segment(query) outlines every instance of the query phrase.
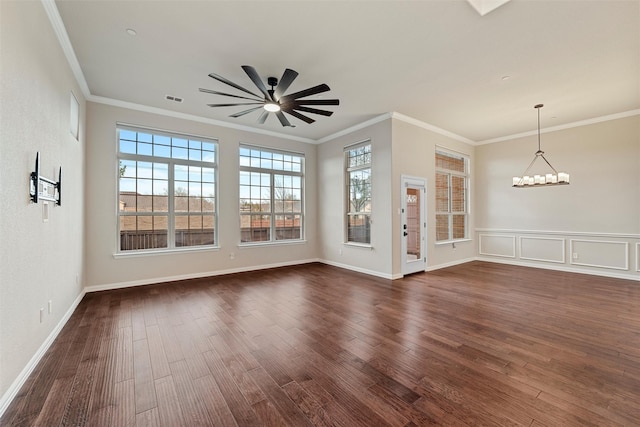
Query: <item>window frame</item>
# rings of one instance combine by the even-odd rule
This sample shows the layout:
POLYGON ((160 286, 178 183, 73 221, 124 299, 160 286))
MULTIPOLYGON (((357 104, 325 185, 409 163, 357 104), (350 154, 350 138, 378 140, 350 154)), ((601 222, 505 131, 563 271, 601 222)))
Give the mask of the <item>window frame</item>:
MULTIPOLYGON (((239 246, 275 245, 300 243, 305 241, 306 232, 305 209, 305 178, 306 159, 304 153, 291 151, 245 143, 240 143, 238 150, 238 192, 238 211, 240 224, 240 239, 239 246), (243 212, 240 207, 242 200, 240 188, 243 186, 241 176, 243 172, 248 173, 269 174, 269 211, 256 213, 252 211, 243 212), (282 175, 300 178, 300 211, 276 212, 276 175, 282 175), (248 165, 242 165, 242 157, 248 158, 242 155, 242 149, 264 153, 268 153, 272 155, 290 156, 300 159, 300 171, 270 168, 248 165), (242 217, 254 215, 269 216, 269 240, 243 240, 242 226, 243 222, 242 217), (277 239, 277 217, 289 215, 294 217, 298 214, 300 219, 299 223, 300 237, 277 239)), ((256 158, 250 155, 248 159, 256 158)), ((249 188, 253 187, 250 182, 249 188)), ((283 164, 287 162, 283 159, 283 164)))
POLYGON ((434 181, 436 188, 435 194, 436 198, 435 209, 435 220, 436 232, 434 233, 436 245, 460 242, 470 240, 469 233, 470 197, 471 176, 470 169, 470 156, 466 154, 440 147, 436 147, 434 155, 435 173, 435 177, 434 181), (463 211, 459 211, 453 212, 452 205, 454 198, 452 181, 454 177, 461 178, 464 180, 464 197, 463 199, 464 207, 463 211), (438 211, 438 182, 437 175, 439 174, 447 176, 447 199, 448 207, 447 211, 438 211), (463 160, 464 164, 464 172, 462 172, 437 166, 437 157, 439 154, 449 157, 463 160), (446 239, 438 240, 438 221, 437 219, 439 215, 446 215, 448 221, 447 225, 448 235, 446 239), (454 217, 461 216, 464 218, 464 236, 460 237, 454 238, 454 217))
POLYGON ((371 247, 372 243, 371 228, 373 211, 372 206, 373 199, 372 195, 373 191, 373 145, 370 139, 369 139, 344 147, 343 155, 344 163, 344 174, 345 190, 344 201, 345 205, 344 212, 344 244, 358 246, 371 247), (369 211, 351 211, 351 186, 352 172, 361 172, 368 171, 369 175, 369 190, 368 201, 369 211), (367 223, 369 229, 367 242, 363 242, 355 240, 349 240, 350 234, 349 232, 350 216, 363 215, 368 218, 367 223), (351 152, 365 147, 369 147, 369 162, 360 165, 350 166, 351 152))
MULTIPOLYGON (((122 123, 116 123, 116 251, 115 256, 130 256, 171 252, 203 251, 204 250, 219 249, 219 229, 218 225, 219 217, 219 184, 218 180, 219 142, 216 138, 122 123), (167 210, 155 212, 124 212, 120 210, 121 160, 167 165, 167 210), (120 131, 125 131, 148 134, 162 137, 191 140, 213 144, 213 151, 206 150, 206 152, 213 152, 214 161, 185 159, 143 154, 122 153, 120 145, 121 141, 120 131), (213 188, 214 194, 213 211, 175 211, 175 166, 190 166, 213 169, 213 188), (167 247, 132 249, 121 249, 121 217, 131 217, 152 216, 167 216, 167 247), (213 244, 176 246, 176 217, 183 216, 209 216, 213 217, 213 244)), ((212 184, 208 181, 203 182, 201 177, 199 184, 212 184)), ((140 179, 137 172, 136 179, 140 179)), ((170 142, 169 149, 173 148, 170 142)), ((141 141, 137 139, 136 144, 141 141)), ((201 195, 201 200, 205 198, 201 195)), ((156 195, 152 193, 152 197, 156 195)))

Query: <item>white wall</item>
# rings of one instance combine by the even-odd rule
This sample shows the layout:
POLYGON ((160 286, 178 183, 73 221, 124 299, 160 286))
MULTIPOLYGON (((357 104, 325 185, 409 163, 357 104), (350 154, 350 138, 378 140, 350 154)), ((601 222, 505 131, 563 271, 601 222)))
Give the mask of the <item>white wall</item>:
POLYGON ((473 226, 473 206, 471 210, 469 225, 470 232, 469 241, 457 243, 454 250, 451 245, 435 245, 435 213, 431 207, 435 205, 435 147, 439 146, 468 155, 473 169, 474 159, 474 147, 444 135, 390 116, 389 118, 321 144, 318 149, 319 216, 320 257, 327 263, 391 279, 402 277, 400 208, 401 204, 401 176, 405 175, 425 178, 427 182, 427 270, 474 259, 475 253, 473 226), (345 243, 345 214, 346 188, 344 166, 344 147, 369 139, 372 145, 372 235, 371 249, 345 243))
POLYGON ((31 359, 40 351, 64 320, 68 310, 73 308, 82 294, 83 256, 84 154, 84 124, 85 102, 72 74, 41 3, 30 1, 9 2, 4 0, 0 4, 0 36, 2 53, 0 57, 0 116, 2 121, 0 130, 0 294, 0 414, 24 378, 31 359), (49 221, 44 223, 42 217, 43 203, 30 204, 28 176, 34 170, 36 151, 40 151, 42 175, 57 180, 57 170, 62 165, 62 207, 51 207, 49 221), (80 104, 80 141, 70 134, 70 95, 73 91, 80 104), (40 307, 45 308, 44 320, 40 322, 40 307), (52 300, 52 314, 48 312, 48 300, 52 300))
POLYGON ((598 274, 640 279, 640 116, 639 115, 541 134, 541 144, 547 158, 558 171, 565 171, 571 174, 571 185, 542 188, 512 188, 512 177, 521 175, 537 149, 537 136, 529 137, 476 147, 476 165, 475 183, 478 254, 482 259, 532 265, 548 268, 567 269, 598 274))
POLYGON ((318 210, 320 245, 319 255, 324 262, 391 279, 393 274, 392 263, 393 256, 392 221, 392 191, 391 168, 392 149, 391 136, 391 118, 324 143, 318 147, 318 210), (372 147, 372 200, 371 247, 367 247, 345 244, 345 213, 346 193, 344 147, 360 142, 370 139, 372 147))
POLYGON ((87 189, 86 220, 87 226, 86 243, 86 284, 88 290, 102 289, 185 278, 198 277, 273 266, 294 264, 317 260, 316 159, 316 145, 278 138, 124 108, 89 102, 87 116, 87 189), (219 160, 218 227, 219 249, 139 256, 131 255, 116 257, 117 231, 116 214, 117 210, 116 179, 118 167, 116 125, 122 123, 218 139, 219 160), (254 246, 240 246, 240 229, 238 209, 239 191, 239 171, 238 156, 240 143, 256 145, 305 153, 305 211, 306 237, 303 243, 254 246))
MULTIPOLYGON (((427 270, 439 268, 470 260, 475 257, 474 230, 475 203, 476 199, 472 193, 470 198, 469 229, 469 240, 456 243, 455 247, 451 244, 436 244, 435 237, 435 154, 436 146, 444 148, 466 155, 470 158, 470 167, 472 174, 475 167, 474 146, 468 144, 425 128, 394 118, 392 126, 393 154, 392 188, 393 192, 393 230, 397 230, 393 234, 393 268, 394 274, 401 274, 401 256, 400 252, 401 240, 401 216, 398 212, 401 206, 401 176, 405 175, 425 178, 427 182, 427 203, 426 210, 427 232, 427 270)), ((472 179, 471 184, 472 191, 474 187, 472 179)))

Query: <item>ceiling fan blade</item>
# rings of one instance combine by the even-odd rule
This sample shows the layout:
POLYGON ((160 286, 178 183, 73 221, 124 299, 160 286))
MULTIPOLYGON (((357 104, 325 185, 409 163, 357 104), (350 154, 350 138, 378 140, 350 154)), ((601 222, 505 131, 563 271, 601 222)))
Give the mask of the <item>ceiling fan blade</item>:
POLYGON ((261 105, 264 103, 262 102, 254 102, 250 103, 236 103, 216 104, 207 104, 208 106, 213 107, 228 107, 233 106, 252 105, 261 105))
POLYGON ((222 92, 206 89, 202 88, 198 88, 200 92, 208 93, 216 95, 219 95, 233 97, 237 98, 250 100, 255 101, 263 101, 260 99, 256 99, 242 96, 238 95, 230 94, 222 92))
POLYGON ((299 75, 296 71, 286 68, 278 84, 275 89, 274 96, 276 100, 280 99, 284 94, 291 84, 296 78, 299 75))
POLYGON ((259 107, 255 107, 250 109, 239 112, 229 116, 230 117, 236 118, 247 114, 262 108, 264 107, 260 106, 259 107))
POLYGON ((288 109, 290 110, 283 110, 284 112, 293 116, 309 124, 310 124, 316 121, 315 120, 309 117, 303 115, 292 109, 288 109))
POLYGON ((252 95, 256 97, 260 98, 260 96, 240 86, 221 76, 214 73, 210 73, 209 76, 210 77, 221 82, 233 87, 244 92, 252 95))
POLYGON ((280 101, 285 102, 312 95, 328 91, 330 90, 329 86, 325 84, 321 84, 316 86, 282 97, 280 101))
POLYGON ((278 111, 275 113, 276 115, 283 127, 293 127, 286 117, 284 115, 282 111, 278 111))
POLYGON ((303 107, 305 106, 301 106, 297 107, 293 107, 297 110, 298 110, 310 113, 322 115, 327 116, 331 116, 333 113, 333 111, 321 110, 313 108, 303 107))
POLYGON ((273 100, 268 92, 266 87, 256 71, 253 67, 247 65, 243 65, 242 68, 249 77, 258 88, 261 92, 264 95, 265 99, 269 99, 273 100))
POLYGON ((264 110, 260 116, 257 121, 257 123, 262 124, 264 124, 269 114, 270 113, 266 110, 264 110))
POLYGON ((339 100, 337 99, 317 99, 313 100, 298 100, 292 102, 296 105, 339 105, 339 100))

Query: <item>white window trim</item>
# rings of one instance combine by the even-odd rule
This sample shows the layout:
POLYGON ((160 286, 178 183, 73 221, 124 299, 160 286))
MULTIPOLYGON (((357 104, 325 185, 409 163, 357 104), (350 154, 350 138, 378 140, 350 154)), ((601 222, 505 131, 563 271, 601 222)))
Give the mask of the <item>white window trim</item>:
POLYGON ((471 185, 471 160, 468 154, 455 151, 438 146, 435 149, 435 154, 439 153, 447 156, 463 158, 465 165, 465 173, 437 167, 435 167, 435 172, 449 175, 449 182, 448 186, 451 190, 451 176, 457 176, 465 179, 465 213, 455 213, 451 212, 451 194, 449 194, 449 208, 448 212, 436 211, 434 215, 447 215, 449 222, 449 238, 445 240, 435 240, 435 246, 441 245, 471 241, 469 226, 469 222, 471 210, 471 193, 470 189, 471 185), (465 237, 456 239, 451 238, 453 230, 452 225, 452 219, 453 215, 465 215, 465 237))
MULTIPOLYGON (((261 215, 269 215, 271 219, 270 224, 270 235, 271 239, 268 241, 253 241, 245 242, 239 241, 238 248, 247 247, 270 246, 276 245, 306 243, 306 227, 305 179, 306 159, 304 153, 289 151, 262 146, 240 143, 239 149, 245 149, 262 151, 274 154, 278 154, 294 156, 301 158, 301 171, 289 171, 248 166, 243 166, 239 165, 238 175, 242 172, 252 172, 270 174, 270 182, 271 196, 270 201, 271 207, 271 211, 261 215), (283 175, 296 176, 301 178, 301 210, 298 212, 287 212, 283 214, 300 215, 300 239, 295 239, 275 240, 276 231, 275 228, 275 216, 281 214, 274 212, 275 198, 275 189, 274 175, 283 175)), ((248 216, 252 213, 243 213, 239 211, 239 217, 248 216)), ((240 154, 238 150, 238 162, 240 158, 240 154)))
POLYGON ((343 196, 343 201, 345 204, 344 211, 343 244, 345 245, 363 248, 372 248, 372 237, 370 234, 368 243, 357 242, 349 240, 348 220, 346 219, 351 215, 368 215, 370 224, 372 224, 372 219, 373 209, 369 212, 350 212, 350 173, 354 171, 365 170, 369 169, 371 180, 371 191, 370 198, 372 203, 373 199, 372 195, 373 189, 373 145, 371 139, 366 140, 351 144, 343 147, 344 187, 345 194, 343 196), (371 160, 369 164, 352 167, 349 167, 348 159, 349 159, 348 152, 366 146, 370 146, 371 156, 371 160))
MULTIPOLYGON (((177 132, 117 122, 116 127, 116 163, 115 167, 116 181, 115 207, 116 229, 114 258, 120 258, 190 252, 218 250, 219 246, 218 208, 219 192, 218 174, 219 142, 217 138, 186 133, 177 132), (120 196, 120 179, 119 170, 120 160, 126 160, 162 163, 168 163, 168 206, 167 213, 161 212, 148 212, 146 216, 167 216, 167 247, 135 250, 120 250, 120 218, 121 214, 119 206, 120 196), (214 230, 214 245, 202 245, 175 247, 175 217, 173 196, 174 192, 174 172, 172 166, 176 164, 214 168, 215 191, 214 230), (215 162, 210 162, 162 157, 125 153, 120 153, 120 130, 149 133, 150 134, 181 138, 192 138, 215 145, 215 162)), ((137 215, 124 215, 128 217, 137 215)))

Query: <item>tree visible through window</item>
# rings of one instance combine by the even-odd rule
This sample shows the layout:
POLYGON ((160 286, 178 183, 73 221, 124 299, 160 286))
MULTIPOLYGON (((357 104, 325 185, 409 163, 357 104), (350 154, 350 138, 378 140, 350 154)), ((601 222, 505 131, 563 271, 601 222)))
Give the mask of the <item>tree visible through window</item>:
POLYGON ((239 159, 240 163, 240 200, 241 242, 245 243, 256 242, 267 242, 293 240, 301 240, 303 236, 303 195, 304 173, 304 157, 298 154, 267 150, 245 146, 241 146, 239 159))
POLYGON ((215 245, 216 203, 216 157, 217 145, 215 141, 190 136, 162 133, 140 129, 122 127, 118 129, 119 152, 118 156, 119 234, 119 251, 126 251, 215 245))
POLYGON ((353 243, 371 244, 371 144, 365 144, 347 148, 345 154, 347 181, 347 219, 346 241, 353 243))
POLYGON ((436 241, 453 241, 468 238, 468 158, 463 155, 441 151, 436 151, 435 159, 436 163, 436 241))

